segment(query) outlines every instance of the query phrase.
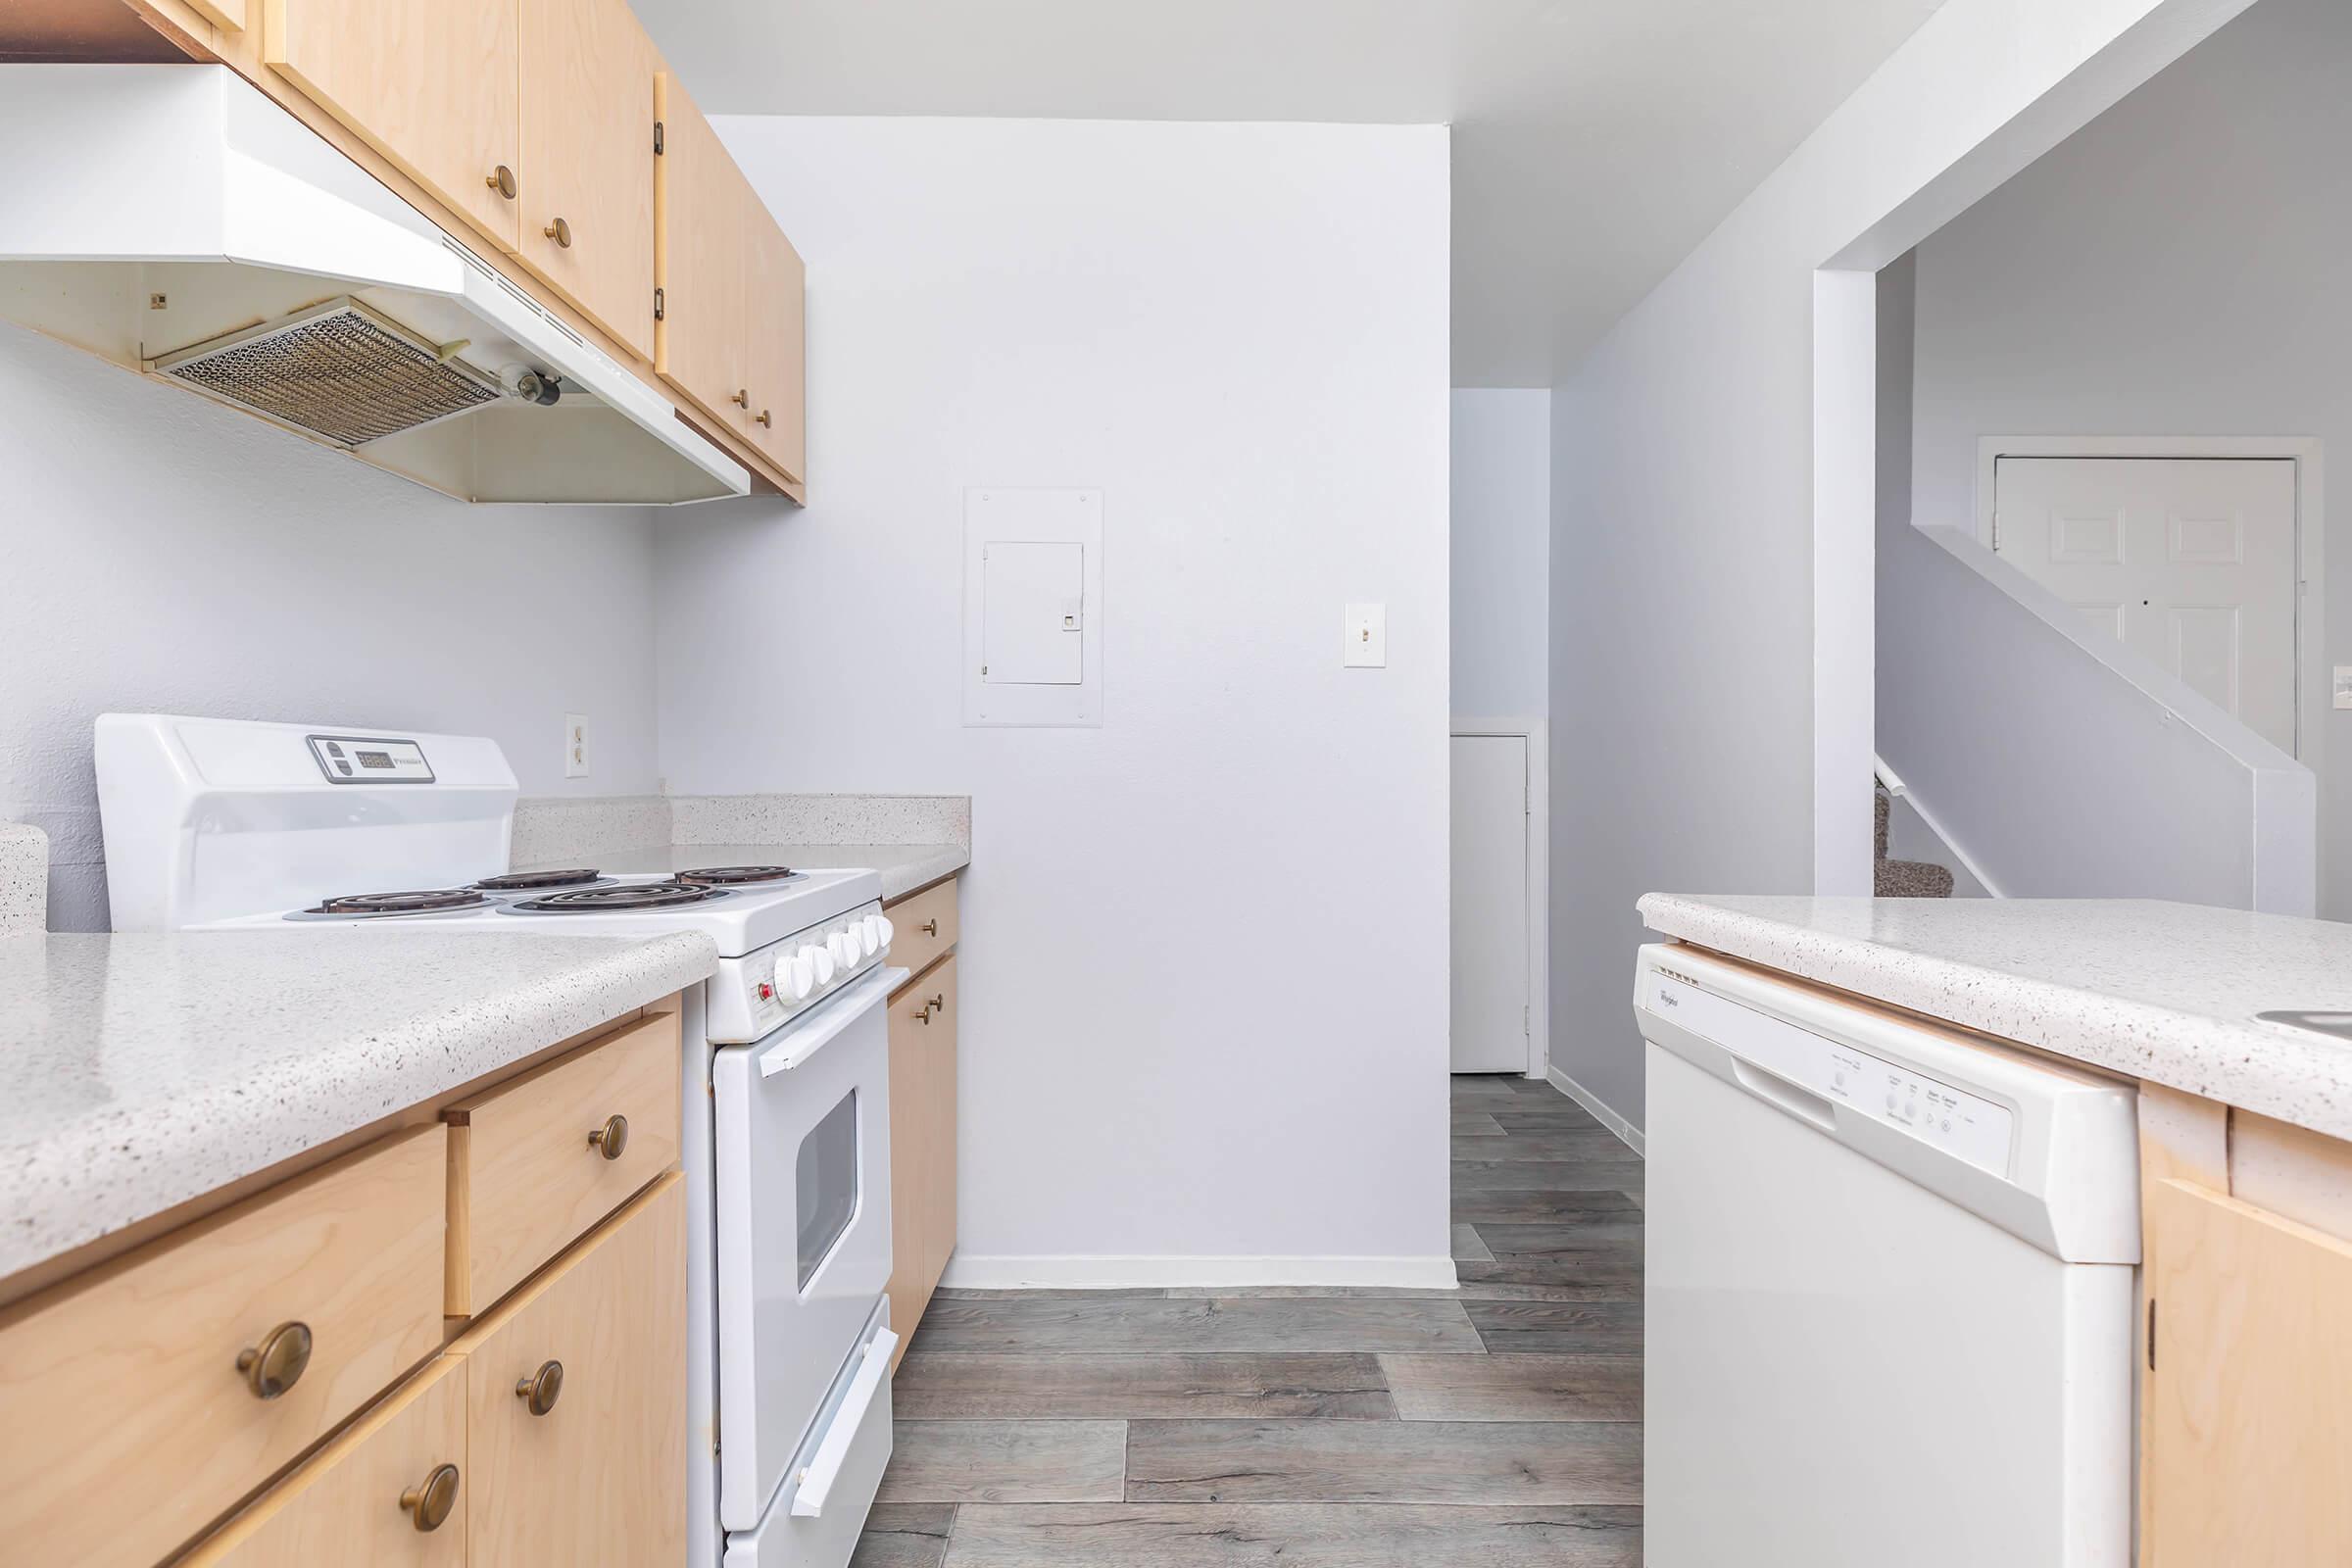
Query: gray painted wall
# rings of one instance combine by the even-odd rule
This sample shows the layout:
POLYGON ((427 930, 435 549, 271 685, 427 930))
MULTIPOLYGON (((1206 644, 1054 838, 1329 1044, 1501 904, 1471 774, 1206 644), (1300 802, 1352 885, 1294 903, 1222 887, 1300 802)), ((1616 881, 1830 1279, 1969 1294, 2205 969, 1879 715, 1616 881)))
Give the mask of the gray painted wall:
MULTIPOLYGON (((2323 438, 2339 467, 2352 452, 2352 290, 2344 287, 2352 219, 2352 11, 2335 0, 2263 0, 2169 70, 1919 247, 1914 504, 1918 520, 1974 527, 1977 440, 1981 434, 2311 435, 2323 438)), ((2352 712, 2331 712, 2303 759, 2320 777, 2320 913, 2352 919, 2352 712)), ((2328 663, 2352 663, 2352 501, 2338 494, 2327 536, 2328 663)))

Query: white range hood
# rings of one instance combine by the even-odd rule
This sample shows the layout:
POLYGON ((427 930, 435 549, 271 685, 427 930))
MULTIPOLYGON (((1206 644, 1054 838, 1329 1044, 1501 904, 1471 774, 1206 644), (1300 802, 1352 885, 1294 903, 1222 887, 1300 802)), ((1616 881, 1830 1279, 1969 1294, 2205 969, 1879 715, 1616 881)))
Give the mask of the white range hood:
POLYGON ((187 65, 0 65, 0 137, 15 150, 0 210, 0 316, 174 385, 183 386, 457 498, 484 502, 668 504, 749 493, 748 470, 678 419, 673 405, 409 207, 360 167, 225 67, 187 65))

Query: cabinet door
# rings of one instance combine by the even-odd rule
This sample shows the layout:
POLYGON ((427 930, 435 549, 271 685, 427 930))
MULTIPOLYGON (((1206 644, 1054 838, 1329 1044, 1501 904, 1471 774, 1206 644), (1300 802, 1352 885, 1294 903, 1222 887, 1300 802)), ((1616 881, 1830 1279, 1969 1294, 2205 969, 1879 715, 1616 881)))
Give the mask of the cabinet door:
POLYGON ((296 83, 357 135, 509 253, 516 249, 524 164, 518 107, 517 0, 268 0, 263 16, 263 62, 296 83))
POLYGON ((925 1134, 931 1153, 928 1171, 930 1224, 924 1263, 927 1277, 936 1284, 956 1246, 957 1207, 956 1178, 957 1041, 957 960, 952 956, 927 977, 922 988, 929 1004, 926 1096, 923 1102, 929 1116, 925 1134))
POLYGON ((673 73, 657 77, 656 111, 662 127, 662 150, 656 162, 656 282, 662 295, 662 313, 654 329, 656 372, 710 418, 731 431, 744 429, 748 351, 744 312, 750 270, 748 218, 756 204, 747 182, 673 73))
POLYGON ((928 1267, 935 1222, 930 1197, 936 1156, 928 1144, 929 1113, 926 1104, 931 1036, 919 1017, 930 994, 928 977, 907 987, 890 1002, 888 1010, 891 1144, 891 1226, 894 1263, 888 1285, 892 1326, 901 1338, 897 1355, 903 1358, 937 1279, 928 1267))
POLYGON ((747 375, 750 395, 745 431, 755 444, 793 479, 805 481, 805 270, 802 259, 767 213, 755 199, 751 236, 752 270, 746 315, 749 362, 747 375))
POLYGON ((2145 1220, 2153 1334, 2143 1477, 2149 1495, 2142 1562, 2153 1568, 2290 1568, 2352 1561, 2352 1424, 2343 1413, 2352 1400, 2352 1246, 2230 1197, 2179 1180, 2150 1184, 2145 1220))
POLYGON ((180 1568, 464 1568, 474 1483, 466 1465, 466 1375, 464 1361, 444 1356, 372 1409, 309 1461, 193 1551, 180 1568))
POLYGON ((520 101, 524 169, 519 260, 616 340, 649 361, 653 352, 654 86, 660 59, 624 0, 519 0, 520 101))
POLYGON ((489 1315, 452 1348, 468 1361, 469 1568, 680 1568, 686 1556, 684 1476, 686 1464, 685 1202, 683 1180, 673 1172, 489 1315))

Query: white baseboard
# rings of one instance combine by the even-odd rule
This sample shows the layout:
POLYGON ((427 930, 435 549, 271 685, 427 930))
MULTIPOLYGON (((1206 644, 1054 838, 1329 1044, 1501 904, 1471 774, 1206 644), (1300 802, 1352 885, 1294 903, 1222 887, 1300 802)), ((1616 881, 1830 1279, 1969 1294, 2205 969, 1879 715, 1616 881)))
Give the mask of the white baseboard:
POLYGON ((940 1284, 957 1289, 1131 1289, 1184 1287, 1260 1287, 1279 1286, 1362 1287, 1451 1290, 1458 1284, 1452 1258, 1441 1256, 1340 1256, 977 1255, 958 1250, 949 1260, 940 1284))
POLYGON ((1562 1072, 1555 1064, 1547 1068, 1547 1079, 1552 1086, 1588 1110, 1609 1131, 1636 1152, 1646 1157, 1644 1133, 1597 1097, 1562 1072))

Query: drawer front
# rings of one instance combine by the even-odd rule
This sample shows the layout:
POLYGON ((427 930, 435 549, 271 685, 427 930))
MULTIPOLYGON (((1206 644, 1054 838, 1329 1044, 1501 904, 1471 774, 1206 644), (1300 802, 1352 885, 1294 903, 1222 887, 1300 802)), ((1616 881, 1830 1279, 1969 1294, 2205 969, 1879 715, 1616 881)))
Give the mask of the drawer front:
POLYGON ((469 1522, 469 1568, 683 1568, 686 1551, 686 1232, 683 1177, 668 1175, 562 1262, 483 1319, 452 1348, 470 1364, 467 1439, 474 1506, 469 1522))
POLYGON ((434 1126, 386 1140, 268 1192, 11 1309, 0 1328, 0 1505, 10 1562, 144 1567, 179 1545, 440 1346, 446 1136, 434 1126), (253 1374, 272 1367, 287 1383, 270 1398, 254 1392, 253 1374), (240 1357, 269 1346, 274 1353, 241 1371, 240 1357), (309 1356, 297 1366, 291 1351, 307 1333, 309 1356))
POLYGON ((482 1505, 466 1450, 466 1363, 443 1356, 184 1559, 176 1568, 465 1568, 468 1522, 482 1505))
POLYGON ((680 1127, 679 1015, 662 1012, 445 1113, 450 1122, 447 1312, 462 1317, 481 1311, 677 1161, 680 1127), (625 1131, 617 1157, 609 1157, 615 1118, 625 1131))
POLYGON ((919 975, 922 970, 956 944, 958 932, 957 895, 958 879, 953 878, 885 907, 893 926, 892 961, 919 975))

